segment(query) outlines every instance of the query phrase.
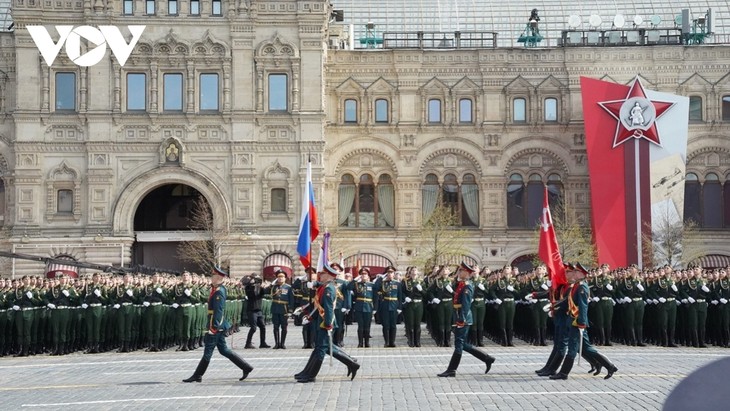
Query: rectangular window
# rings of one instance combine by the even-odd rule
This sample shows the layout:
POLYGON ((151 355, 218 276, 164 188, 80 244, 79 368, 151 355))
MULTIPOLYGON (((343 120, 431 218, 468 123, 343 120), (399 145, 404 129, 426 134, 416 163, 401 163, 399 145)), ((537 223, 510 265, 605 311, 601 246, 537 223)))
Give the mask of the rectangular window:
POLYGON ((145 13, 148 15, 153 15, 156 13, 156 9, 155 0, 146 0, 145 7, 145 13))
POLYGON ((146 110, 146 75, 142 73, 127 73, 127 86, 126 90, 127 100, 127 111, 138 110, 146 110))
POLYGON ((287 89, 288 91, 288 79, 286 74, 269 74, 268 94, 269 102, 268 106, 270 111, 286 111, 288 108, 287 89))
POLYGON ((432 99, 428 101, 428 123, 441 123, 441 100, 437 99, 432 99))
POLYGON ((357 123, 357 101, 353 99, 345 99, 344 122, 347 123, 357 123))
POLYGON ((271 212, 286 212, 286 190, 283 188, 275 188, 271 190, 271 212))
POLYGON ((168 0, 168 14, 171 15, 177 15, 178 13, 178 4, 177 0, 168 0))
POLYGON ((76 110, 76 73, 58 72, 55 76, 55 109, 59 111, 64 110, 71 111, 76 110))
POLYGON ((200 15, 200 1, 198 0, 190 0, 190 15, 200 15))
POLYGON ((544 121, 549 122, 557 122, 557 99, 553 98, 548 98, 543 102, 545 103, 544 108, 544 121))
POLYGON ((213 0, 212 3, 212 15, 215 16, 221 16, 222 14, 222 1, 220 0, 213 0))
POLYGON ((702 108, 702 98, 698 96, 691 96, 689 99, 689 121, 703 121, 702 108))
POLYGON ((133 13, 133 5, 134 1, 132 0, 124 0, 123 5, 123 14, 126 15, 132 15, 133 13))
POLYGON ((57 190, 57 213, 73 213, 73 191, 67 189, 57 190))
POLYGON ((472 99, 460 99, 459 104, 459 123, 472 123, 473 121, 472 110, 473 112, 472 105, 472 99))
POLYGON ((164 90, 163 105, 163 110, 168 111, 182 111, 183 105, 183 75, 180 73, 169 73, 163 75, 163 86, 164 90))
POLYGON ((523 98, 517 98, 513 100, 513 122, 526 122, 526 100, 523 98))
POLYGON ((375 101, 375 122, 380 123, 387 123, 389 120, 389 113, 388 100, 383 99, 379 99, 375 101))
POLYGON ((200 75, 200 110, 216 111, 219 110, 219 78, 218 74, 212 73, 200 75))

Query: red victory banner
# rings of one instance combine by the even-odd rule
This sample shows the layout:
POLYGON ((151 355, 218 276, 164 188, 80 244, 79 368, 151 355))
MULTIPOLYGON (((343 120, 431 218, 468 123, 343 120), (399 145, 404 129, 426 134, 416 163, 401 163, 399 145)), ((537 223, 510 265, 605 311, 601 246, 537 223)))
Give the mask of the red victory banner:
POLYGON ((652 259, 643 248, 644 241, 651 238, 652 226, 660 220, 681 223, 683 214, 684 184, 680 184, 684 179, 688 128, 689 98, 645 89, 638 76, 628 85, 581 77, 581 83, 591 196, 592 229, 600 263, 607 263, 613 266, 641 265, 646 259, 652 259))

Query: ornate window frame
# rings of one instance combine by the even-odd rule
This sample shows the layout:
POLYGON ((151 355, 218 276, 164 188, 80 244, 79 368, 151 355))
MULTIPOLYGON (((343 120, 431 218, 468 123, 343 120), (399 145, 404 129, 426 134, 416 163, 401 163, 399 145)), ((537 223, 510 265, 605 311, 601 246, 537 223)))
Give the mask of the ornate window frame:
POLYGON ((64 159, 60 165, 50 171, 46 183, 46 220, 50 222, 55 221, 72 221, 76 222, 80 221, 81 215, 81 180, 80 173, 75 169, 69 166, 64 159), (59 190, 71 190, 73 194, 73 205, 71 213, 60 213, 57 211, 58 201, 58 195, 59 190))

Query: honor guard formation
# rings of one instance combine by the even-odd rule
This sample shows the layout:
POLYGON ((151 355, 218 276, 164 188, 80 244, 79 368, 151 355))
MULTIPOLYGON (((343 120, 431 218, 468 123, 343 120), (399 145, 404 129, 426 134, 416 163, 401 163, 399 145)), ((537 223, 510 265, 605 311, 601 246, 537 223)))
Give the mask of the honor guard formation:
POLYGON ((409 347, 422 347, 421 324, 437 347, 453 347, 453 356, 441 377, 455 377, 464 350, 483 362, 488 373, 496 359, 480 349, 487 337, 503 347, 512 347, 516 338, 537 346, 554 346, 544 367, 535 373, 554 379, 567 379, 577 357, 585 359, 597 376, 604 370, 608 379, 619 369, 595 348, 620 344, 642 347, 648 344, 665 347, 730 347, 730 281, 725 268, 707 270, 701 267, 641 269, 634 266, 613 269, 606 264, 590 270, 579 264, 566 264, 566 278, 550 278, 544 265, 523 274, 510 265, 494 271, 462 263, 458 267, 438 266, 427 269, 425 277, 417 267, 407 267, 403 273, 391 266, 374 274, 369 267, 355 268, 354 278, 338 264, 330 263, 320 272, 308 266, 306 274, 292 279, 282 270, 276 271, 273 283, 254 273, 235 281, 222 268, 215 268, 211 275, 156 273, 152 275, 95 273, 81 279, 56 273, 55 278, 25 277, 13 280, 0 278, 0 356, 64 355, 76 352, 90 353, 175 350, 186 351, 204 348, 203 358, 188 382, 201 381, 215 348, 243 370, 243 380, 254 368, 227 347, 225 337, 249 326, 245 349, 288 349, 289 326, 301 328, 302 349, 313 349, 308 363, 296 377, 297 382, 313 382, 327 355, 346 365, 348 377, 353 379, 362 365, 344 351, 344 336, 356 326, 357 348, 369 348, 376 341, 384 347, 395 347, 399 324, 409 347), (266 343, 266 326, 273 325, 273 347, 266 343), (258 331, 258 346, 252 340, 258 331))

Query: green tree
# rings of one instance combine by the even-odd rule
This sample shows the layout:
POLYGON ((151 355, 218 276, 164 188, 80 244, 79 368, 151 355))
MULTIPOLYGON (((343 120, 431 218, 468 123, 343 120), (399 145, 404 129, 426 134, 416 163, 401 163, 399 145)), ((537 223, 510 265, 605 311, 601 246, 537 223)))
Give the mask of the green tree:
POLYGON ((686 267, 691 262, 704 255, 699 238, 698 225, 693 221, 684 222, 670 207, 665 207, 652 215, 653 223, 646 222, 642 241, 644 260, 644 265, 657 267, 667 265, 676 268, 686 267))
MULTIPOLYGON (((586 266, 593 266, 597 265, 597 252, 592 237, 592 231, 589 224, 567 217, 568 214, 562 204, 551 205, 551 213, 559 247, 563 261, 568 262, 580 262, 586 266)), ((534 241, 534 249, 538 250, 541 227, 538 223, 536 227, 534 241)), ((534 264, 542 264, 536 252, 534 264)))

